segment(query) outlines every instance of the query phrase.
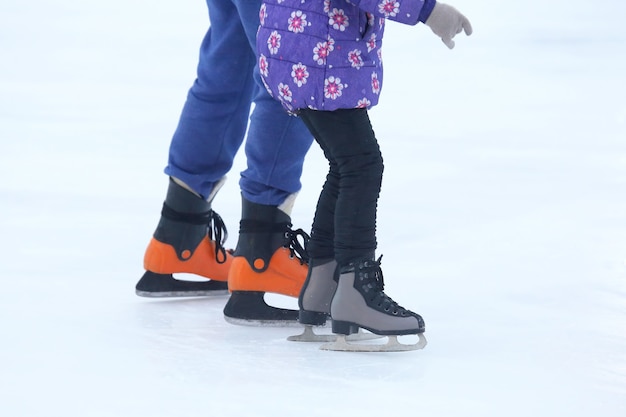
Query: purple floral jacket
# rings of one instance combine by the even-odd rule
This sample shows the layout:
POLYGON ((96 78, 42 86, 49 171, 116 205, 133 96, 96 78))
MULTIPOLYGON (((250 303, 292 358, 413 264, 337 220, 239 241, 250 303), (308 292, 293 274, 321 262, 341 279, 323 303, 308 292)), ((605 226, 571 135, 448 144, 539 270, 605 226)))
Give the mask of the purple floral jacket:
POLYGON ((302 108, 330 111, 342 108, 372 107, 377 104, 382 84, 381 49, 385 18, 412 25, 426 21, 435 5, 435 0, 264 0, 260 10, 260 25, 257 37, 258 64, 262 80, 272 96, 280 101, 288 111, 294 112, 302 108))

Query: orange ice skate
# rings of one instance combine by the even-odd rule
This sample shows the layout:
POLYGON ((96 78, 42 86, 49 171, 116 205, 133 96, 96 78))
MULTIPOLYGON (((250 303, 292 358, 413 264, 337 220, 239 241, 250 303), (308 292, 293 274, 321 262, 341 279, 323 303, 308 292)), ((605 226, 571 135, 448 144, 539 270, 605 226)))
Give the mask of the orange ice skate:
MULTIPOLYGON (((158 226, 147 248, 144 258, 144 267, 146 271, 136 286, 137 295, 148 297, 170 297, 193 296, 224 295, 228 294, 227 278, 232 261, 232 252, 224 250, 223 243, 227 236, 225 225, 219 215, 211 209, 211 203, 189 191, 171 179, 158 226), (204 279, 196 281, 178 279, 173 276, 177 273, 195 274, 204 279)), ((223 181, 215 185, 218 190, 223 181)))
POLYGON ((225 320, 234 324, 286 326, 297 325, 298 311, 270 306, 264 300, 265 293, 274 293, 294 297, 298 297, 308 271, 308 259, 304 247, 309 235, 300 229, 295 231, 291 230, 291 220, 289 215, 276 206, 261 205, 243 199, 239 238, 228 276, 228 286, 231 296, 224 309, 225 320), (300 243, 299 237, 305 242, 300 243))

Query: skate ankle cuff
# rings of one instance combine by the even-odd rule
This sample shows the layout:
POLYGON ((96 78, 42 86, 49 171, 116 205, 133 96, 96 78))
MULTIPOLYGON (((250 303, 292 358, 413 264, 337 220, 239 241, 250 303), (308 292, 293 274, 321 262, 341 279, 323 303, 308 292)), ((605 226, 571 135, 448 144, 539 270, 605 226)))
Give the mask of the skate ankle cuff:
POLYGON ((380 265, 375 261, 371 258, 365 258, 367 259, 362 259, 354 261, 344 264, 339 267, 339 273, 345 273, 356 272, 368 268, 378 267, 380 265))
POLYGON ((240 222, 240 233, 287 233, 290 229, 292 225, 290 222, 269 222, 257 220, 246 219, 242 219, 240 222))
POLYGON ((191 224, 196 225, 208 225, 211 220, 213 211, 209 209, 208 211, 199 213, 185 213, 175 210, 165 203, 164 203, 162 208, 161 215, 165 218, 172 221, 191 224))

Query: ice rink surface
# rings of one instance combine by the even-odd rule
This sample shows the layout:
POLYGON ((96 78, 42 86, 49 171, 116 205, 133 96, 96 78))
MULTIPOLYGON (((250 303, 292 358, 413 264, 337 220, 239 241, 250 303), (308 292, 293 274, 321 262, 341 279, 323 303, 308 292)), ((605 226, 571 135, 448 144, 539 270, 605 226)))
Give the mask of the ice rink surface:
MULTIPOLYGON (((158 220, 167 185, 163 171, 168 148, 186 93, 194 78, 198 46, 208 24, 206 6, 202 1, 36 1, 3 3, 0 7, 0 306, 0 415, 13 417, 66 416, 358 416, 485 417, 618 417, 626 414, 626 5, 615 1, 553 0, 539 4, 490 0, 459 0, 452 3, 470 17, 475 34, 457 37, 457 47, 450 52, 425 26, 409 27, 388 21, 384 47, 385 81, 380 105, 370 112, 386 165, 379 210, 378 233, 387 294, 425 317, 429 344, 422 352, 376 354, 325 352, 316 345, 286 342, 295 329, 242 327, 225 323, 221 312, 227 298, 153 300, 136 297, 133 287, 143 272, 142 255, 158 220)), ((309 229, 327 164, 316 144, 307 157, 302 189, 293 213, 294 226, 309 229)), ((240 205, 237 174, 246 166, 241 154, 214 205, 230 229, 229 247, 236 245, 240 205)), ((295 299, 271 298, 277 305, 296 306, 295 299)))

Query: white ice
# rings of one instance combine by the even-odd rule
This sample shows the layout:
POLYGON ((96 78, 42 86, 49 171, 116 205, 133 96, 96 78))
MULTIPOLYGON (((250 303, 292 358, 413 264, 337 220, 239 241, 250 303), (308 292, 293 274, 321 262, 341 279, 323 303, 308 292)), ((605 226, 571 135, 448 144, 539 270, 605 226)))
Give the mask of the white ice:
MULTIPOLYGON (((379 208, 379 244, 388 295, 425 316, 429 344, 423 352, 364 354, 319 351, 317 345, 286 342, 293 329, 251 328, 227 324, 221 314, 226 298, 154 300, 135 297, 134 286, 143 272, 142 254, 156 225, 168 181, 163 173, 170 139, 195 71, 197 49, 208 24, 203 1, 33 1, 0 4, 0 416, 296 416, 383 415, 507 417, 626 416, 626 4, 618 1, 550 0, 543 2, 449 0, 471 18, 475 34, 457 37, 457 47, 451 52, 425 26, 407 27, 389 21, 384 49, 386 75, 381 104, 370 113, 387 164, 379 208)), ((302 190, 293 213, 294 225, 308 230, 327 163, 315 144, 307 158, 302 190)), ((241 154, 214 206, 232 232, 228 244, 235 245, 240 205, 237 180, 245 164, 241 154)), ((295 299, 272 298, 278 304, 295 307, 295 299)))

